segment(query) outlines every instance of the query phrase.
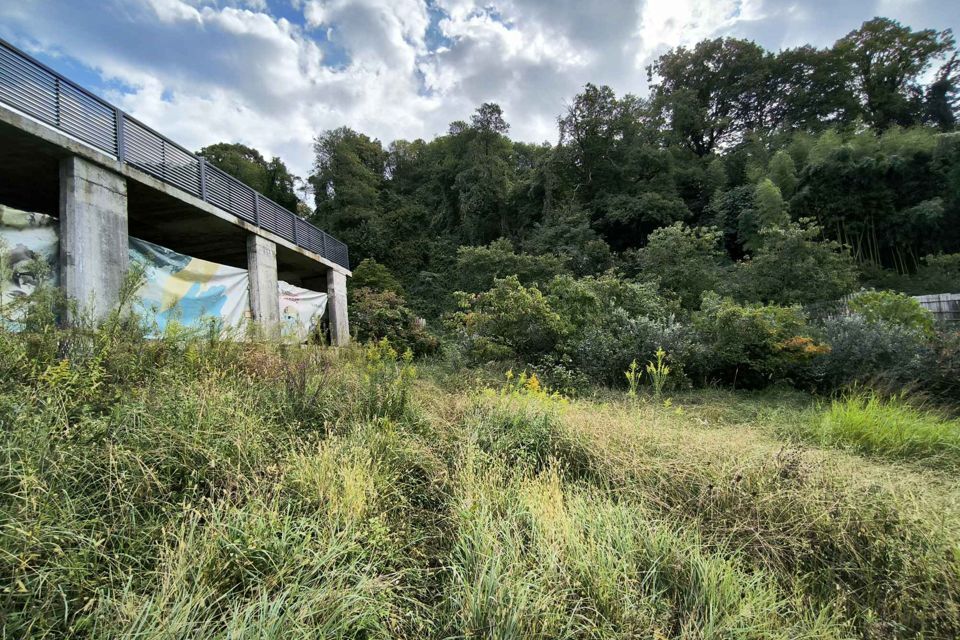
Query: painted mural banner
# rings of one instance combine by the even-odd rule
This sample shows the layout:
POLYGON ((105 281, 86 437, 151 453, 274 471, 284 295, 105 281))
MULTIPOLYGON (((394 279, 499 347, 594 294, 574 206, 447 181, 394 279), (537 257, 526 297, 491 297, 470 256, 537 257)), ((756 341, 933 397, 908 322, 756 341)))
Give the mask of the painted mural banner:
MULTIPOLYGON (((173 326, 189 330, 210 330, 212 325, 225 337, 242 338, 247 335, 252 317, 249 305, 249 279, 247 270, 198 259, 140 239, 129 238, 129 261, 142 269, 144 280, 133 301, 134 310, 151 324, 151 335, 161 335, 173 326)), ((59 228, 57 219, 42 214, 26 212, 0 206, 0 304, 8 304, 33 292, 44 272, 56 280, 59 260, 59 228)), ((306 289, 281 281, 278 287, 283 338, 292 342, 302 342, 320 337, 320 323, 326 311, 327 294, 306 289)))
POLYGON ((56 280, 59 257, 58 220, 43 214, 22 211, 0 205, 0 308, 7 308, 18 299, 30 295, 44 276, 56 280))
POLYGON ((279 280, 279 294, 281 326, 281 336, 292 341, 304 342, 315 339, 319 339, 321 335, 321 321, 325 313, 327 305, 327 294, 306 289, 279 280))
POLYGON ((245 331, 251 316, 248 301, 248 274, 245 270, 191 257, 143 240, 131 238, 129 245, 130 264, 138 264, 143 271, 144 282, 137 292, 133 310, 152 322, 154 333, 164 334, 173 322, 182 328, 195 329, 207 328, 213 320, 224 335, 245 331))

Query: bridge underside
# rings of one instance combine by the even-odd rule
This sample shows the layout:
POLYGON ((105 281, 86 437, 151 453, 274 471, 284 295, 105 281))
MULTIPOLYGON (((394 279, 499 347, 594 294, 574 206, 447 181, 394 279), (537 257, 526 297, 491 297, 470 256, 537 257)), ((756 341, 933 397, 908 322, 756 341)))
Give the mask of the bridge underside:
MULTIPOLYGON (((252 234, 249 230, 197 207, 165 189, 127 177, 129 234, 191 256, 240 268, 247 268, 247 238, 252 234)), ((0 119, 0 204, 59 217, 60 161, 75 155, 75 151, 35 135, 0 119)), ((329 267, 293 249, 277 243, 277 269, 279 278, 293 284, 320 290, 326 287, 329 267)))

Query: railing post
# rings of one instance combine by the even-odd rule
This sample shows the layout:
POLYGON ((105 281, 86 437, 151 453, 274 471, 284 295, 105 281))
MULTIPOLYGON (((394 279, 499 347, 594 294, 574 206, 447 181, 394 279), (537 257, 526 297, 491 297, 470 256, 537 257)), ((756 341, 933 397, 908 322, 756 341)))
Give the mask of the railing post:
POLYGON ((254 222, 259 228, 260 224, 260 197, 259 192, 254 191, 254 222))
POLYGON ((325 258, 327 257, 327 233, 321 230, 321 256, 325 258))
POLYGON ((122 111, 118 109, 115 109, 115 123, 116 153, 118 161, 125 162, 124 120, 124 115, 122 111))
POLYGON ((59 128, 61 127, 61 82, 59 78, 55 78, 55 126, 59 128))
POLYGON ((206 161, 204 157, 200 155, 199 160, 199 181, 200 197, 202 201, 207 201, 206 169, 206 161))
POLYGON ((298 228, 299 218, 295 214, 291 214, 292 218, 293 237, 292 240, 295 245, 300 246, 298 239, 298 228))

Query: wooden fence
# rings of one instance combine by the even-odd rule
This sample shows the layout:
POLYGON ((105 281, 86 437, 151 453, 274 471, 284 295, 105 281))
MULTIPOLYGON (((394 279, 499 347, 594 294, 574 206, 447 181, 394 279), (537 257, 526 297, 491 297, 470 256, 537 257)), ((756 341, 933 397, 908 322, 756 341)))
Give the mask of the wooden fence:
POLYGON ((945 294, 947 293, 918 296, 913 296, 922 306, 932 312, 937 320, 942 321, 947 321, 960 322, 960 293, 945 294))

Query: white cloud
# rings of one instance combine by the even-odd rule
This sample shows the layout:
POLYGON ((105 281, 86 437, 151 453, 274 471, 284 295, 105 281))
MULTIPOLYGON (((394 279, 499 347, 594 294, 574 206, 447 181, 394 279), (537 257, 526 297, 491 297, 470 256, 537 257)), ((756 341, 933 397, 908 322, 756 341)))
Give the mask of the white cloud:
MULTIPOLYGON (((444 131, 450 120, 466 119, 481 101, 500 102, 516 138, 533 141, 556 140, 556 118, 584 83, 609 84, 619 93, 646 94, 645 66, 664 49, 722 35, 752 37, 771 49, 806 42, 825 45, 874 15, 881 0, 805 0, 607 0, 601 4, 576 0, 434 0, 430 7, 425 0, 106 0, 95 11, 74 0, 36 0, 0 3, 0 35, 34 51, 75 59, 98 73, 111 89, 109 97, 149 124, 192 149, 221 140, 243 142, 284 158, 300 175, 310 171, 313 136, 327 128, 347 125, 382 139, 428 137, 444 131)), ((919 27, 946 28, 960 22, 960 6, 950 0, 896 3, 884 0, 883 9, 919 27)))
POLYGON ((641 43, 637 61, 645 63, 664 50, 680 45, 689 46, 707 38, 713 38, 719 33, 729 30, 739 22, 760 19, 760 0, 715 0, 711 2, 703 2, 695 0, 647 0, 642 10, 638 33, 641 43))

